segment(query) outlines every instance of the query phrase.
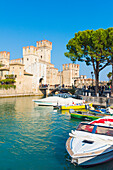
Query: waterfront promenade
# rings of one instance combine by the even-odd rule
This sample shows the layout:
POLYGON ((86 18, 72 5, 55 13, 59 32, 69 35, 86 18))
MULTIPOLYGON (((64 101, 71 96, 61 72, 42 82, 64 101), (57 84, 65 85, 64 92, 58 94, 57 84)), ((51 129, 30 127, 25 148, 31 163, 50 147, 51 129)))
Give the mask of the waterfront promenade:
POLYGON ((111 105, 109 106, 113 107, 113 98, 109 97, 110 98, 104 97, 98 97, 94 96, 96 97, 90 96, 88 96, 80 95, 82 99, 83 98, 86 102, 90 102, 94 104, 92 105, 97 105, 105 107, 107 107, 107 105, 111 105))
POLYGON ((76 98, 80 98, 85 100, 86 102, 93 103, 94 107, 96 105, 98 105, 102 107, 106 107, 110 105, 112 108, 113 106, 113 98, 108 96, 110 95, 106 93, 106 97, 104 96, 98 96, 100 95, 94 96, 94 94, 93 93, 89 91, 90 92, 84 92, 82 88, 78 88, 72 89, 74 88, 70 86, 68 87, 61 87, 51 86, 47 87, 43 86, 43 87, 41 86, 38 91, 37 93, 16 93, 16 89, 14 92, 14 89, 12 95, 10 90, 10 93, 7 93, 6 91, 8 90, 5 90, 5 95, 4 92, 3 94, 4 90, 1 94, 0 92, 0 98, 18 97, 33 96, 38 96, 42 97, 44 96, 48 96, 48 94, 57 92, 61 91, 62 92, 69 92, 74 90, 75 92, 74 91, 76 98))
MULTIPOLYGON (((107 105, 111 105, 109 106, 113 107, 113 98, 108 96, 109 97, 104 97, 100 96, 96 97, 98 96, 91 96, 90 92, 89 94, 87 94, 81 91, 83 90, 81 89, 76 90, 78 89, 75 90, 76 97, 83 99, 87 102, 93 103, 93 105, 98 105, 103 107, 107 107, 107 105)), ((0 98, 5 98, 18 97, 37 96, 43 97, 43 94, 45 93, 41 93, 41 92, 39 93, 26 93, 28 94, 24 93, 20 93, 6 94, 0 94, 0 98)), ((52 91, 53 91, 57 88, 52 87, 51 90, 52 91)), ((62 92, 63 90, 67 90, 68 93, 68 88, 64 89, 65 88, 62 88, 62 92)), ((69 90, 71 89, 73 88, 69 88, 69 90)))

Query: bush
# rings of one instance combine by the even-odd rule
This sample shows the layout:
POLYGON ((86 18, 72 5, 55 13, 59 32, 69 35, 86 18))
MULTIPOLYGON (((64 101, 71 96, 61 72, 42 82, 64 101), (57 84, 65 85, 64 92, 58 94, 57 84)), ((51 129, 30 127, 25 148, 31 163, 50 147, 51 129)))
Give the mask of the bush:
POLYGON ((16 77, 17 76, 12 74, 10 75, 5 75, 6 79, 15 79, 16 77))
POLYGON ((0 85, 0 89, 4 89, 8 90, 8 89, 12 88, 16 89, 16 85, 8 84, 2 84, 4 85, 0 85))
POLYGON ((0 81, 1 84, 14 84, 15 82, 15 80, 13 79, 4 79, 0 81))

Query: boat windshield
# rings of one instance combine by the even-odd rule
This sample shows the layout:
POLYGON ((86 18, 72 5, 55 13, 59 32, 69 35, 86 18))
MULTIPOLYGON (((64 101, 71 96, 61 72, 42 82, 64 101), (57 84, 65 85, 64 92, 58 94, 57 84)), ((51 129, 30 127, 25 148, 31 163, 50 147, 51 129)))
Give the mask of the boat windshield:
POLYGON ((84 123, 80 123, 77 129, 75 130, 81 131, 85 131, 86 132, 98 134, 102 135, 113 136, 113 127, 108 127, 97 125, 84 123))
POLYGON ((90 124, 80 123, 77 129, 79 131, 83 131, 92 133, 94 126, 95 125, 90 124))
POLYGON ((113 136, 113 128, 109 127, 107 127, 97 126, 96 131, 95 133, 98 134, 104 135, 113 136))

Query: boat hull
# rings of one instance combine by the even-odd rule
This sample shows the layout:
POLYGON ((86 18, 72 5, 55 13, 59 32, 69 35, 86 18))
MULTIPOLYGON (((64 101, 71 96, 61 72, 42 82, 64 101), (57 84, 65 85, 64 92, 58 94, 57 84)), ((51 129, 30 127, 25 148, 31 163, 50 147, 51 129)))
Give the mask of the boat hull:
POLYGON ((104 163, 109 161, 113 159, 113 151, 109 151, 111 152, 101 154, 97 156, 90 156, 83 158, 72 159, 72 162, 77 164, 81 166, 92 166, 104 163))
POLYGON ((53 106, 55 104, 51 103, 47 103, 43 102, 45 103, 39 102, 34 102, 39 106, 53 106))
POLYGON ((100 116, 90 115, 85 114, 83 115, 84 114, 71 113, 71 117, 76 119, 87 120, 95 120, 99 118, 100 118, 100 116))
MULTIPOLYGON (((62 110, 71 110, 69 109, 80 110, 85 109, 86 105, 84 104, 82 105, 74 105, 66 106, 68 105, 62 106, 59 108, 62 110)), ((92 103, 91 103, 87 105, 91 106, 89 107, 92 107, 92 103)))
POLYGON ((69 137, 66 143, 66 149, 70 156, 72 160, 71 161, 72 163, 82 166, 91 166, 99 164, 101 164, 110 160, 113 159, 113 145, 108 149, 107 149, 108 151, 106 152, 105 150, 99 154, 99 153, 94 155, 94 153, 90 154, 91 153, 85 154, 87 155, 82 154, 79 156, 75 156, 73 157, 74 154, 71 148, 72 137, 69 137))

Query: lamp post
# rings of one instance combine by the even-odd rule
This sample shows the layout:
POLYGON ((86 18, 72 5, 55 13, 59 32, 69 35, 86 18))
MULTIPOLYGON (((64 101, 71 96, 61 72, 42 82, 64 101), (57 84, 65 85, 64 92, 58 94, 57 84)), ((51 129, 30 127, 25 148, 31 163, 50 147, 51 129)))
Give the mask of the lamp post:
POLYGON ((92 88, 93 86, 93 72, 91 72, 92 78, 92 88))

